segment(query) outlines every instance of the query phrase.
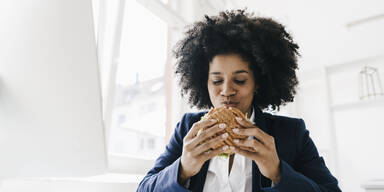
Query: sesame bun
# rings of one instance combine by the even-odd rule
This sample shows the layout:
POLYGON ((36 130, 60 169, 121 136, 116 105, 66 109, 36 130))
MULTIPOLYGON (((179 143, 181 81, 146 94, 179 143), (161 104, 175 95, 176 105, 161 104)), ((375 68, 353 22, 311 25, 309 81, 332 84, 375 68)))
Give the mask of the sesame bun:
MULTIPOLYGON (((216 136, 223 134, 226 132, 228 133, 228 137, 225 140, 214 147, 212 148, 215 149, 221 147, 225 145, 232 146, 236 146, 234 142, 232 141, 235 139, 243 139, 247 138, 247 136, 243 136, 236 134, 231 129, 236 128, 241 127, 235 118, 235 117, 239 117, 243 119, 247 119, 245 115, 239 110, 237 108, 229 107, 231 108, 221 107, 219 108, 213 108, 209 110, 209 112, 204 115, 201 119, 202 120, 216 119, 218 121, 217 124, 224 123, 228 126, 222 131, 216 134, 216 136)), ((227 156, 233 154, 233 152, 230 152, 229 147, 228 150, 221 154, 227 156)), ((200 129, 197 134, 198 135, 205 130, 201 129, 200 129)))

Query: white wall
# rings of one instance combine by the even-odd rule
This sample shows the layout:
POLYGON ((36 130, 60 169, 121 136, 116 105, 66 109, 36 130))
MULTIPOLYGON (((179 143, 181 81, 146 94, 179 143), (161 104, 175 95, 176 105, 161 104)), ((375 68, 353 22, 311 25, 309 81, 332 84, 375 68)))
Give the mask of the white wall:
MULTIPOLYGON (((325 158, 326 164, 339 180, 341 188, 345 191, 364 191, 361 185, 368 180, 377 179, 384 179, 384 166, 380 166, 379 162, 383 160, 384 154, 379 152, 384 144, 379 137, 384 135, 383 125, 379 120, 383 111, 384 105, 372 103, 367 106, 358 102, 356 107, 334 112, 329 111, 331 102, 338 104, 357 100, 358 72, 362 66, 352 71, 346 67, 342 67, 337 74, 342 76, 346 76, 350 79, 339 79, 332 74, 331 80, 333 94, 331 98, 328 97, 325 66, 332 66, 359 61, 366 65, 368 60, 384 53, 384 2, 379 0, 367 1, 360 0, 340 1, 325 0, 321 1, 304 1, 300 0, 284 1, 275 1, 271 2, 266 0, 255 1, 245 0, 229 1, 232 8, 241 8, 248 7, 248 11, 254 11, 257 15, 275 18, 284 24, 299 44, 301 56, 299 63, 300 69, 298 73, 300 81, 298 92, 294 103, 282 108, 281 114, 303 118, 320 153, 325 158)), ((195 14, 199 19, 204 14, 212 14, 211 10, 201 9, 195 14)), ((384 69, 380 69, 382 85, 384 85, 384 69)), ((378 62, 384 64, 384 59, 378 62)))

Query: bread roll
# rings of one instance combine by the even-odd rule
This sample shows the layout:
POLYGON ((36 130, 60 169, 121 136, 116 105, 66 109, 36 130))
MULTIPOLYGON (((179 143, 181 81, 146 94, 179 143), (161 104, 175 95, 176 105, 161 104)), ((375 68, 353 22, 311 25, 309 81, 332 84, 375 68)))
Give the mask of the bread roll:
MULTIPOLYGON (((213 108, 209 110, 209 112, 204 115, 201 119, 202 120, 216 119, 219 123, 217 124, 224 123, 228 126, 222 131, 220 132, 215 136, 223 134, 226 132, 228 133, 228 136, 224 141, 213 147, 213 149, 224 146, 225 145, 232 146, 236 146, 234 142, 232 141, 235 139, 243 139, 247 138, 247 136, 243 136, 236 134, 231 130, 234 128, 239 128, 240 126, 235 117, 239 117, 243 119, 247 119, 245 115, 239 110, 237 108, 229 107, 231 108, 222 107, 218 108, 213 108)), ((227 156, 233 154, 233 153, 232 151, 231 153, 229 149, 224 153, 219 155, 223 155, 227 156)), ((197 135, 201 134, 204 130, 200 129, 197 134, 197 135)))

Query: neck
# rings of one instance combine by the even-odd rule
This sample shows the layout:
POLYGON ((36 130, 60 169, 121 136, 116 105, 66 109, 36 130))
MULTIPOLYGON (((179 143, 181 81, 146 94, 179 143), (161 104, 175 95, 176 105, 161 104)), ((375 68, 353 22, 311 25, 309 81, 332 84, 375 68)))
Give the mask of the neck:
POLYGON ((247 118, 250 119, 252 113, 252 109, 254 108, 250 107, 246 113, 247 118))

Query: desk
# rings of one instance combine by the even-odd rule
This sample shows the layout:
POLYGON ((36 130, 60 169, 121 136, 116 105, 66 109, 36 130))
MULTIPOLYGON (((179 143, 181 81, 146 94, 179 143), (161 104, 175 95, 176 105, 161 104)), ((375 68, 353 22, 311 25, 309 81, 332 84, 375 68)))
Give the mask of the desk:
POLYGON ((384 180, 370 180, 372 181, 368 181, 361 186, 365 189, 366 192, 384 192, 384 180))

